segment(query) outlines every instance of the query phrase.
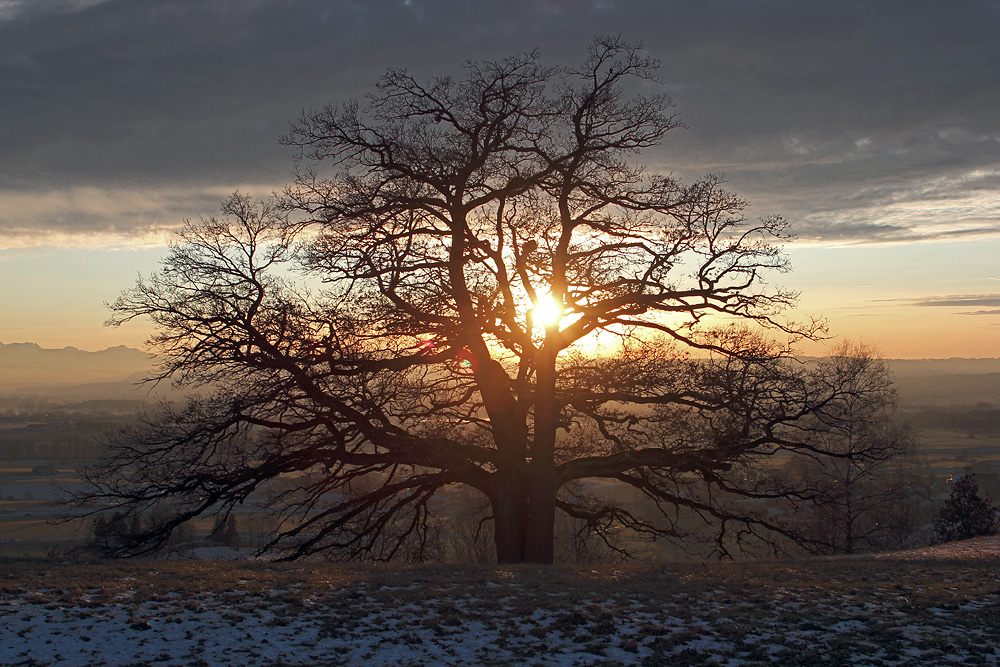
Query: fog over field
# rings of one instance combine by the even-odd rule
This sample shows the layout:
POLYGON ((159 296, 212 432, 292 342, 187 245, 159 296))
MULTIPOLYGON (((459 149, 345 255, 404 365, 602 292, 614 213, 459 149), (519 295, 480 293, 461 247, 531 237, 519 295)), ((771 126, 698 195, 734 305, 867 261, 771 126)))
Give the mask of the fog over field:
MULTIPOLYGON (((179 402, 184 397, 163 384, 152 387, 139 381, 150 373, 153 361, 147 353, 123 346, 91 353, 73 348, 45 349, 31 343, 0 344, 0 553, 44 553, 48 548, 65 549, 88 537, 88 527, 77 524, 50 525, 47 520, 63 511, 53 504, 69 489, 78 488, 75 470, 101 454, 104 433, 130 423, 140 409, 163 397, 179 402)), ((889 360, 899 397, 897 419, 915 428, 917 452, 932 484, 928 512, 947 495, 946 481, 962 471, 976 471, 984 492, 1000 498, 1000 359, 957 359, 889 360)), ((253 521, 253 514, 243 516, 244 547, 250 547, 253 521)), ((197 524, 196 534, 204 534, 213 526, 208 518, 197 524)))
MULTIPOLYGON (((13 398, 35 396, 75 402, 95 398, 134 398, 143 393, 138 383, 150 374, 156 359, 147 352, 125 346, 118 346, 97 351, 85 351, 72 347, 49 349, 30 342, 0 343, 0 397, 13 398)), ((926 404, 958 404, 968 402, 1000 402, 1000 358, 954 358, 943 359, 888 359, 902 402, 926 404)))

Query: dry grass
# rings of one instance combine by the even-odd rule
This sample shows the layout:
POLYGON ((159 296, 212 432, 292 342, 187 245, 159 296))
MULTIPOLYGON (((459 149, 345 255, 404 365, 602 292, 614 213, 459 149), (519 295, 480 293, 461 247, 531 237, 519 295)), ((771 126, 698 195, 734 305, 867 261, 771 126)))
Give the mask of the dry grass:
POLYGON ((828 665, 999 664, 1000 627, 1000 558, 973 545, 958 554, 979 553, 979 558, 948 558, 944 551, 918 561, 900 558, 583 567, 369 567, 325 564, 291 565, 175 561, 58 563, 26 559, 3 561, 0 580, 0 663, 24 665, 75 664, 141 665, 152 650, 158 658, 149 664, 344 665, 551 665, 828 665), (102 637, 146 647, 117 657, 100 648, 102 637), (89 640, 71 641, 82 632, 89 640))

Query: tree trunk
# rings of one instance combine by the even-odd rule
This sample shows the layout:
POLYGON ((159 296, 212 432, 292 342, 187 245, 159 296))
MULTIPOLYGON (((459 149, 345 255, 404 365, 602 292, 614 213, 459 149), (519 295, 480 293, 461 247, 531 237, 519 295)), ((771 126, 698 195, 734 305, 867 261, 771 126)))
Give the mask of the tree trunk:
MULTIPOLYGON (((556 490, 555 469, 555 443, 558 417, 555 399, 556 353, 548 344, 539 355, 535 399, 535 421, 534 435, 531 447, 530 476, 528 483, 528 515, 525 540, 525 562, 551 564, 554 559, 554 531, 556 490)), ((546 336, 552 335, 553 324, 546 336)))
POLYGON ((525 559, 525 530, 527 522, 527 508, 523 491, 523 484, 516 480, 510 480, 499 491, 490 497, 494 524, 494 536, 497 564, 523 563, 525 559))
POLYGON ((499 470, 494 480, 495 485, 489 493, 493 514, 497 563, 528 563, 551 564, 554 560, 554 530, 556 503, 555 440, 558 417, 555 401, 555 353, 546 350, 540 358, 535 395, 534 432, 530 447, 525 447, 526 428, 512 428, 514 409, 490 411, 490 419, 495 421, 494 436, 504 457, 498 463, 499 470))
POLYGON ((494 522, 494 535, 497 564, 531 563, 550 564, 554 561, 554 537, 555 503, 554 482, 550 474, 543 477, 532 475, 530 480, 508 479, 506 484, 490 497, 494 522))
POLYGON ((543 474, 533 476, 529 493, 528 518, 526 525, 524 562, 544 564, 551 564, 554 560, 554 542, 555 498, 554 477, 550 471, 538 471, 543 474))

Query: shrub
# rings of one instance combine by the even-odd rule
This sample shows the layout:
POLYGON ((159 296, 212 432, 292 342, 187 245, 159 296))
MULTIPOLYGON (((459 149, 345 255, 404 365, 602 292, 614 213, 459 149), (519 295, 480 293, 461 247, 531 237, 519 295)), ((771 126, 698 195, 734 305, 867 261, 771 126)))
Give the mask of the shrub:
POLYGON ((936 538, 942 542, 961 540, 984 535, 991 535, 998 532, 997 511, 991 500, 980 496, 978 485, 974 474, 966 474, 954 481, 950 496, 941 508, 935 526, 936 538))

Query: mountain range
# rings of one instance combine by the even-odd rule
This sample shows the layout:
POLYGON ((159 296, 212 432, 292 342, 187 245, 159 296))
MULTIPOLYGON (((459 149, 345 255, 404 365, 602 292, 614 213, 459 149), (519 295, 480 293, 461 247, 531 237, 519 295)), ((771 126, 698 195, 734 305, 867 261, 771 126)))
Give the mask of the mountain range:
MULTIPOLYGON (((0 344, 0 395, 33 394, 57 395, 68 392, 96 397, 134 396, 137 391, 137 383, 149 374, 155 363, 155 356, 123 345, 92 352, 70 347, 52 350, 29 342, 0 344)), ((895 377, 900 396, 905 403, 975 403, 979 401, 1000 402, 1000 358, 971 359, 967 358, 913 359, 887 360, 895 377)))
POLYGON ((34 343, 0 343, 0 391, 7 393, 16 388, 115 382, 124 381, 138 375, 146 375, 154 365, 154 357, 142 351, 124 346, 117 346, 94 352, 85 351, 72 347, 57 349, 43 348, 34 343))

